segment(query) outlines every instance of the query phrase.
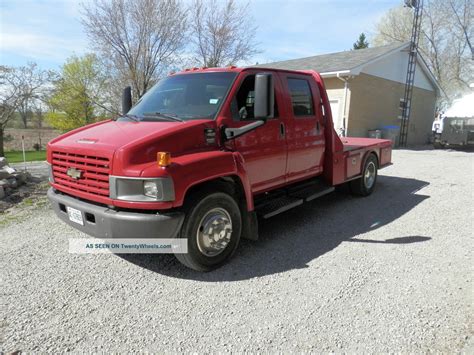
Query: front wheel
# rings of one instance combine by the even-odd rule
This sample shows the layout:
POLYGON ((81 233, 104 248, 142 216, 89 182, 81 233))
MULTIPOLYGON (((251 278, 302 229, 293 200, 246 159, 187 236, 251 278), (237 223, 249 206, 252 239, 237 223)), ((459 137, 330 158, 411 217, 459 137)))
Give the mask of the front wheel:
POLYGON ((377 179, 378 165, 377 159, 375 155, 371 154, 366 160, 362 171, 362 175, 360 178, 350 181, 349 184, 352 193, 356 195, 363 196, 367 196, 371 194, 375 188, 376 183, 377 179))
POLYGON ((222 265, 232 256, 236 249, 240 240, 242 224, 240 210, 236 202, 231 196, 226 193, 220 192, 216 192, 205 195, 195 195, 187 204, 186 216, 178 238, 187 239, 188 250, 188 254, 174 254, 181 263, 190 268, 199 271, 210 271, 222 265))

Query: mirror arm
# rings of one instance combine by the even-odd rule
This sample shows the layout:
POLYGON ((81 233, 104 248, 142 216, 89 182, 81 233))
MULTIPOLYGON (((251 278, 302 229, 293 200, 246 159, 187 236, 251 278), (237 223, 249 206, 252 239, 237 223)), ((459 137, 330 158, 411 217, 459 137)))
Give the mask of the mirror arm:
POLYGON ((224 126, 224 135, 227 141, 228 140, 233 139, 243 135, 265 124, 265 120, 258 120, 242 127, 236 128, 225 128, 224 126))

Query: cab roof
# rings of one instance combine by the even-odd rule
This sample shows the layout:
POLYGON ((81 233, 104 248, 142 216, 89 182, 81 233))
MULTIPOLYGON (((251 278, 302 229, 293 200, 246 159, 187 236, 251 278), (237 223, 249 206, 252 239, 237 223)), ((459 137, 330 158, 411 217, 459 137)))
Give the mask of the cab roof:
POLYGON ((249 70, 271 71, 276 72, 281 72, 299 74, 304 74, 308 75, 309 74, 307 70, 303 71, 273 68, 259 67, 254 66, 244 67, 229 66, 227 67, 215 67, 209 68, 203 67, 197 68, 197 67, 185 69, 181 71, 170 73, 170 75, 185 74, 201 73, 218 72, 234 72, 238 73, 249 70))

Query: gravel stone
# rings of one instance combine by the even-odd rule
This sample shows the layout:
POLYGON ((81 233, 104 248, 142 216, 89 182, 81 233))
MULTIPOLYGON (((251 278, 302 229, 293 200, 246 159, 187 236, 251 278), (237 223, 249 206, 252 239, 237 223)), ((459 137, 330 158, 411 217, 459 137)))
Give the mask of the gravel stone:
POLYGON ((381 170, 375 193, 366 198, 351 197, 344 189, 266 221, 260 225, 261 240, 255 242, 243 240, 231 263, 211 273, 198 273, 183 267, 170 255, 68 255, 68 238, 87 237, 58 220, 48 206, 35 208, 25 217, 0 223, 0 251, 1 285, 0 308, 0 352, 149 352, 283 352, 413 353, 430 352, 455 353, 473 350, 473 224, 473 153, 448 150, 396 150, 393 155, 394 165, 381 170))

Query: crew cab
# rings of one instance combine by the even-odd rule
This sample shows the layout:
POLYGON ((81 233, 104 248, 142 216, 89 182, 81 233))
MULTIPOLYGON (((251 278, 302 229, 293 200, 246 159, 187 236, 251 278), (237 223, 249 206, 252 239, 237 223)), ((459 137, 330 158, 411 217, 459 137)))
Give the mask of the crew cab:
POLYGON ((195 270, 208 271, 220 266, 230 258, 238 246, 240 238, 258 239, 258 218, 268 218, 332 192, 336 186, 348 183, 352 193, 363 196, 370 195, 375 188, 378 169, 391 164, 391 141, 379 139, 339 137, 334 130, 330 107, 323 80, 317 72, 228 67, 192 69, 173 74, 161 80, 132 107, 130 89, 124 90, 122 115, 116 119, 99 122, 69 132, 49 142, 47 157, 50 167, 50 185, 48 196, 57 215, 68 224, 90 235, 102 238, 183 238, 187 240, 188 253, 175 255, 179 261, 195 270))

